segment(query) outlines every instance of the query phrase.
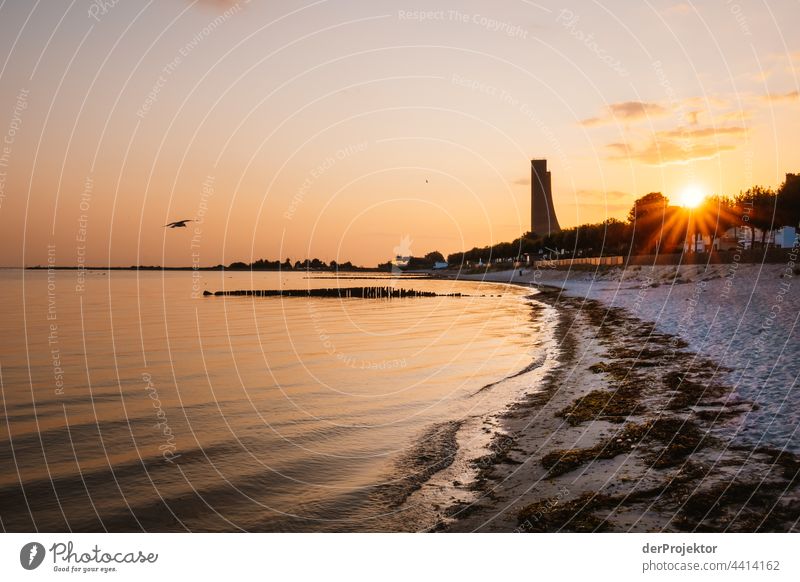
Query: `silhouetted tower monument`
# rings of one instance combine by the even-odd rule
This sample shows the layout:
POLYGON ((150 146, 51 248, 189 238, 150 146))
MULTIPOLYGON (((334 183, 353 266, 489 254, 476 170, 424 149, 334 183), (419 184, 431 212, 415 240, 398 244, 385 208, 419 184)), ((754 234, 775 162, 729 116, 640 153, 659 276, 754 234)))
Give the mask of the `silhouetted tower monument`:
POLYGON ((531 164, 531 231, 541 236, 545 236, 560 230, 552 200, 551 179, 551 174, 547 169, 547 159, 532 159, 531 164))

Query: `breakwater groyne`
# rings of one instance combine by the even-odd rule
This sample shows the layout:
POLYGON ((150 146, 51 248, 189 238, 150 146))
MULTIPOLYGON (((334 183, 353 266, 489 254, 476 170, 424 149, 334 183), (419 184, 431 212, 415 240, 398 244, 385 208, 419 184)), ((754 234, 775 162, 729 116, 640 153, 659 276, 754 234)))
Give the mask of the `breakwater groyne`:
POLYGON ((312 289, 290 289, 276 290, 272 289, 260 290, 225 290, 212 292, 207 290, 203 292, 203 296, 243 296, 266 297, 296 297, 386 299, 428 297, 465 297, 463 293, 454 293, 444 294, 431 291, 423 291, 385 286, 370 287, 322 288, 312 289))

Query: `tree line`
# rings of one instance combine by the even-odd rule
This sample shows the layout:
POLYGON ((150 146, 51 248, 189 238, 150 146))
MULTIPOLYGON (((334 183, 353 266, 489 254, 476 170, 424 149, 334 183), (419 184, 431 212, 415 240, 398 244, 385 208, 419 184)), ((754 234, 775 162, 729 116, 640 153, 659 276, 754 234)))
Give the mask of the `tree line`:
POLYGON ((344 262, 338 262, 333 260, 328 263, 317 258, 292 262, 289 257, 283 261, 277 260, 270 260, 261 258, 251 263, 247 263, 239 261, 232 263, 226 267, 220 265, 216 268, 223 268, 229 270, 257 270, 276 271, 280 270, 285 271, 297 270, 312 271, 346 271, 350 272, 359 271, 374 271, 375 269, 353 265, 350 261, 344 262))
POLYGON ((486 262, 520 257, 525 254, 534 255, 560 253, 563 249, 568 255, 585 257, 623 255, 630 251, 635 254, 682 253, 686 241, 694 240, 698 235, 721 238, 731 227, 742 227, 748 232, 751 248, 764 247, 769 233, 784 226, 798 227, 800 223, 800 174, 787 174, 784 183, 776 190, 756 185, 733 197, 716 195, 708 196, 695 209, 671 205, 669 199, 660 192, 648 193, 635 201, 625 221, 611 218, 599 223, 587 224, 561 230, 546 236, 528 233, 513 241, 473 249, 448 255, 450 266, 458 266, 468 262, 486 262))

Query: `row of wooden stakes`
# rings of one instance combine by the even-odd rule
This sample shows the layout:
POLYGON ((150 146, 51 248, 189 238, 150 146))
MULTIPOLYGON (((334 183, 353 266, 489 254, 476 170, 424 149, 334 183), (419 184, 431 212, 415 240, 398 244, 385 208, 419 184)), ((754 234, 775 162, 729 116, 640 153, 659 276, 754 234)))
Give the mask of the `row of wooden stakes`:
POLYGON ((263 290, 228 290, 212 292, 205 290, 203 296, 245 296, 268 297, 306 297, 384 299, 423 297, 463 297, 461 293, 442 294, 431 291, 423 291, 383 286, 385 287, 360 287, 305 289, 263 290))

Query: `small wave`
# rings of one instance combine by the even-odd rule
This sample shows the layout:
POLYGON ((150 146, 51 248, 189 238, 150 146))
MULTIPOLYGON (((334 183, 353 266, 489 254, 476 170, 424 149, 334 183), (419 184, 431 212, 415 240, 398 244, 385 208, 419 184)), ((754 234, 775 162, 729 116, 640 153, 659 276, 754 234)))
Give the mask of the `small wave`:
POLYGON ((417 490, 435 474, 451 465, 458 449, 457 434, 463 423, 460 419, 436 424, 429 428, 395 463, 394 472, 396 476, 376 488, 373 494, 377 501, 382 502, 389 507, 396 508, 403 504, 412 493, 417 490))
POLYGON ((498 380, 485 385, 469 396, 471 397, 481 393, 501 383, 511 379, 516 378, 539 368, 544 365, 547 359, 547 353, 542 353, 539 357, 532 361, 529 365, 517 372, 498 380))

